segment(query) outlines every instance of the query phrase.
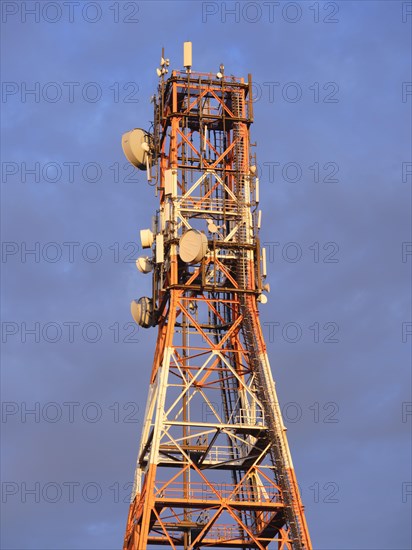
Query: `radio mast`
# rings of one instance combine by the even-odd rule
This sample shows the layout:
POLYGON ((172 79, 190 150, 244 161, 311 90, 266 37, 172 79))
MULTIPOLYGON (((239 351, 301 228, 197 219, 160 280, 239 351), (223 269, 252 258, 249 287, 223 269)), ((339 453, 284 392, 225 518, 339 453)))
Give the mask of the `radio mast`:
POLYGON ((259 183, 255 155, 251 151, 249 131, 253 120, 252 81, 226 74, 223 64, 215 74, 192 72, 192 43, 185 42, 183 70, 169 70, 169 61, 162 50, 157 94, 153 98, 154 122, 151 132, 136 128, 123 135, 122 144, 127 160, 145 172, 160 202, 151 227, 140 232, 142 246, 149 253, 136 261, 139 271, 152 276, 152 295, 131 302, 132 316, 142 328, 156 327, 158 333, 123 550, 144 550, 148 547, 191 550, 200 548, 306 550, 312 548, 259 319, 258 303, 267 303, 266 254, 260 245, 259 183))

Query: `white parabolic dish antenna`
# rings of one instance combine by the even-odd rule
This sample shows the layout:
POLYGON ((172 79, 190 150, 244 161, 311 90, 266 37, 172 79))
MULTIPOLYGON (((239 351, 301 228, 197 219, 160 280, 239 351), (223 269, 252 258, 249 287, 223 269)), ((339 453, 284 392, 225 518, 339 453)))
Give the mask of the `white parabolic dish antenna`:
POLYGON ((152 326, 153 304, 151 299, 147 297, 143 297, 138 300, 133 300, 131 303, 131 313, 133 318, 137 324, 145 328, 152 326))
POLYGON ((182 261, 191 264, 200 262, 207 253, 207 238, 205 234, 197 230, 191 229, 186 232, 181 238, 179 244, 179 254, 182 261))
POLYGON ((152 271, 153 267, 149 257, 138 257, 136 260, 136 266, 138 270, 142 273, 146 274, 152 271))
POLYGON ((146 162, 146 157, 148 148, 149 134, 142 129, 137 128, 123 134, 122 139, 122 145, 123 151, 128 161, 134 166, 142 170, 146 170, 147 167, 146 162))

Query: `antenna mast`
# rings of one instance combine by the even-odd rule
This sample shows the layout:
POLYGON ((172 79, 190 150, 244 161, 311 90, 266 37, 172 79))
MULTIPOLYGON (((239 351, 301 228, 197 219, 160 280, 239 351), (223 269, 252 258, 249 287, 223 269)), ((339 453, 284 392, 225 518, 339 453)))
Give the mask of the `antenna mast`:
POLYGON ((123 149, 129 161, 139 169, 145 170, 159 197, 159 206, 152 229, 141 230, 141 244, 150 254, 136 260, 139 271, 152 274, 152 295, 132 302, 131 310, 135 320, 142 328, 156 327, 158 335, 123 550, 145 550, 148 546, 189 550, 203 548, 312 550, 311 544, 259 318, 258 303, 267 303, 266 255, 260 244, 259 182, 249 132, 253 120, 252 81, 226 75, 224 65, 212 74, 193 72, 191 42, 184 43, 184 71, 173 70, 167 80, 169 61, 162 53, 157 94, 154 99, 154 134, 136 128, 123 136, 123 149))

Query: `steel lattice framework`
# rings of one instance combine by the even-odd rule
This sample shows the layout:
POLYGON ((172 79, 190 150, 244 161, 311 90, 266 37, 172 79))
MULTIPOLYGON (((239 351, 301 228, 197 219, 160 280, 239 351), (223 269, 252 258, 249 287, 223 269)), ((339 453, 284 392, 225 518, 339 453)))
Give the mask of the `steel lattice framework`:
POLYGON ((251 81, 231 76, 197 73, 188 71, 172 71, 169 79, 161 78, 154 104, 154 126, 151 145, 153 159, 157 165, 156 185, 160 204, 154 227, 153 295, 154 317, 158 333, 132 496, 124 542, 124 550, 144 550, 147 546, 177 548, 310 549, 311 544, 260 324, 257 301, 261 300, 264 272, 259 236, 257 203, 259 199, 254 157, 250 150, 249 127, 253 120, 251 81), (208 251, 200 261, 187 264, 178 256, 181 236, 193 229, 204 232, 208 238, 208 251))

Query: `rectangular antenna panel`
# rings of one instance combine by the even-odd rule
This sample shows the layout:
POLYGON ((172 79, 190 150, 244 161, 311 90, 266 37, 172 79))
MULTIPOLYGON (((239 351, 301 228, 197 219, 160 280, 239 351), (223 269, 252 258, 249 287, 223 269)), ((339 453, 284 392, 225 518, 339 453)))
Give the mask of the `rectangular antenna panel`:
POLYGON ((184 67, 191 67, 192 65, 192 42, 184 42, 184 64, 183 62, 184 67))

